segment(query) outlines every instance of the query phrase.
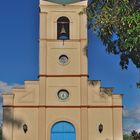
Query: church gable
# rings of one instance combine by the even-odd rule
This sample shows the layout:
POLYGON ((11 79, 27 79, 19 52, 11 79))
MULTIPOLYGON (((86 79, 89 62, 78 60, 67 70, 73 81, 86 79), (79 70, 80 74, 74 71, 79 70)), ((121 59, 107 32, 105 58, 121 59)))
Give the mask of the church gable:
POLYGON ((34 81, 26 81, 25 83, 25 87, 23 88, 17 88, 13 89, 14 99, 14 104, 17 105, 26 105, 24 106, 32 105, 36 105, 38 103, 39 93, 39 83, 38 81, 32 82, 34 81))
POLYGON ((94 80, 96 81, 89 81, 88 84, 88 100, 90 105, 99 106, 111 106, 116 105, 121 107, 122 105, 122 95, 116 94, 113 93, 113 88, 109 88, 101 87, 101 81, 100 81, 94 80), (118 101, 119 99, 119 103, 118 101), (117 101, 117 105, 116 103, 117 101))

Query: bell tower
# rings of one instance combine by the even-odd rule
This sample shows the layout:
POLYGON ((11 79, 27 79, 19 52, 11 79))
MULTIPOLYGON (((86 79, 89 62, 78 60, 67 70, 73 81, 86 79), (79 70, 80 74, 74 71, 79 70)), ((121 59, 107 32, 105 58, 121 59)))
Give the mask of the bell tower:
POLYGON ((84 2, 69 4, 68 6, 66 5, 55 4, 47 1, 41 1, 41 5, 40 10, 41 8, 40 19, 40 76, 44 75, 48 76, 55 75, 53 76, 75 75, 79 76, 83 75, 87 75, 87 58, 84 54, 84 48, 86 47, 87 43, 87 32, 86 25, 87 27, 86 19, 86 15, 82 13, 86 5, 83 5, 84 2), (45 10, 45 6, 46 4, 47 8, 45 10))
MULTIPOLYGON (((48 1, 44 1, 42 0, 40 4, 40 11, 41 9, 40 18, 40 71, 39 76, 41 82, 45 81, 45 84, 47 81, 47 86, 52 83, 58 83, 58 87, 52 87, 51 92, 60 88, 64 89, 67 88, 70 90, 74 90, 73 86, 71 87, 72 84, 77 81, 78 87, 74 89, 77 89, 77 93, 72 93, 80 97, 80 92, 78 92, 78 88, 82 87, 86 80, 87 83, 87 58, 86 54, 85 49, 87 45, 87 29, 86 16, 83 12, 86 7, 86 1, 65 5, 64 3, 60 5, 61 4, 52 3, 48 1)), ((50 89, 47 87, 46 91, 41 92, 44 93, 44 97, 42 97, 44 104, 54 105, 54 101, 55 99, 53 93, 47 92, 50 89)), ((77 97, 77 102, 75 99, 75 105, 80 105, 80 101, 77 97)), ((57 101, 57 103, 61 104, 70 104, 70 100, 69 103, 64 103, 57 101)), ((74 97, 71 94, 71 102, 74 97)), ((44 89, 46 88, 41 88, 44 89)))
MULTIPOLYGON (((43 105, 47 106, 51 109, 56 109, 56 113, 60 109, 63 115, 62 118, 58 115, 61 119, 66 118, 68 119, 67 116, 68 112, 72 112, 74 111, 73 107, 77 108, 82 105, 87 105, 87 80, 88 76, 87 71, 87 57, 85 52, 87 44, 87 20, 86 14, 83 12, 87 5, 87 1, 69 0, 65 0, 47 1, 41 0, 40 3, 40 64, 39 68, 40 68, 39 74, 40 86, 40 99, 39 103, 43 106, 43 105)), ((40 119, 41 121, 45 115, 46 110, 40 108, 40 119)), ((81 117, 86 120, 86 114, 81 117)), ((86 109, 82 109, 81 112, 86 111, 86 109)), ((77 120, 81 119, 77 115, 77 120)), ((56 114, 52 110, 52 114, 56 114)), ((44 117, 44 121, 48 116, 44 117)), ((41 131, 41 137, 43 134, 41 131)), ((80 111, 78 108, 78 112, 80 111)), ((41 124, 40 130, 42 126, 41 124)))

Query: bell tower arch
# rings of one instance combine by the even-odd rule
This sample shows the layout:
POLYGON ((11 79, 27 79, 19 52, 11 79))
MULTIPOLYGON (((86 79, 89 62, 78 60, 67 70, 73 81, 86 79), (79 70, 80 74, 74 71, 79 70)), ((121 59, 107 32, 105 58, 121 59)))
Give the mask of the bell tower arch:
POLYGON ((70 38, 70 30, 69 32, 70 24, 70 19, 69 21, 68 17, 67 17, 61 16, 63 17, 59 17, 57 20, 57 39, 60 40, 69 40, 70 38))

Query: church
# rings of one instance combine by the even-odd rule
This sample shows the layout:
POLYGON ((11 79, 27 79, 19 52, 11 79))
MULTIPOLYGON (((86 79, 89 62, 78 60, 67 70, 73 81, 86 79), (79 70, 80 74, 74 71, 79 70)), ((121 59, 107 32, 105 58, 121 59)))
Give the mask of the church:
POLYGON ((39 77, 37 81, 25 81, 24 88, 13 88, 11 93, 3 94, 3 139, 6 140, 123 140, 122 115, 122 94, 114 94, 112 88, 101 87, 101 81, 96 80, 90 81, 88 79, 88 59, 85 52, 87 45, 87 19, 86 15, 83 11, 87 5, 87 0, 40 0, 40 35, 39 42, 39 77))

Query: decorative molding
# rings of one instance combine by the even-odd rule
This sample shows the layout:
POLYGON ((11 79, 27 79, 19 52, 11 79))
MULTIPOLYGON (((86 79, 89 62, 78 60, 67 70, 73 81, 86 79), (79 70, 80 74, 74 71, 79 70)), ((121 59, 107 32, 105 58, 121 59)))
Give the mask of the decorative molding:
MULTIPOLYGON (((45 41, 54 42, 62 42, 62 40, 52 39, 40 38, 40 41, 44 41, 45 39, 45 41)), ((65 40, 65 42, 75 42, 75 41, 79 42, 83 40, 88 40, 84 38, 82 39, 75 39, 65 40)))
POLYGON ((91 106, 89 105, 85 106, 87 105, 83 106, 47 106, 43 105, 35 106, 28 105, 30 106, 26 105, 25 106, 21 106, 13 105, 15 106, 9 105, 5 105, 2 107, 7 107, 20 108, 122 108, 124 107, 119 105, 111 106, 91 106))
POLYGON ((75 75, 49 75, 41 74, 37 77, 88 77, 88 75, 87 74, 75 75))
POLYGON ((20 103, 34 103, 35 101, 35 89, 33 89, 29 91, 26 91, 26 94, 18 99, 17 102, 20 103))

